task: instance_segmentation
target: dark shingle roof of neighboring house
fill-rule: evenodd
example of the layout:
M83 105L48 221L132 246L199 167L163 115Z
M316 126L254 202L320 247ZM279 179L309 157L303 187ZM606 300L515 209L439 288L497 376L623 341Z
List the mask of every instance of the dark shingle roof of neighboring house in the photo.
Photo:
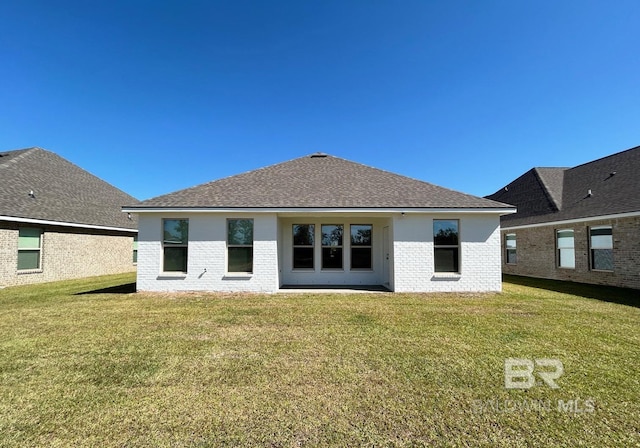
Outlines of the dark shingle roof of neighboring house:
M332 156L318 153L186 189L144 201L131 209L158 208L513 208L504 204L462 193Z
M137 203L136 199L68 161L53 153L40 148L31 148L0 153L0 216L91 226L126 229L137 229L136 219L130 219L121 211L121 207L126 204ZM29 194L33 190L33 197Z
M554 211L560 210L562 207L564 176L564 172L567 168L536 168L536 173L540 181L544 188L548 198L553 205Z
M518 207L518 213L501 217L504 226L515 226L593 217L640 211L640 146L571 168L534 168L487 198L512 204Z

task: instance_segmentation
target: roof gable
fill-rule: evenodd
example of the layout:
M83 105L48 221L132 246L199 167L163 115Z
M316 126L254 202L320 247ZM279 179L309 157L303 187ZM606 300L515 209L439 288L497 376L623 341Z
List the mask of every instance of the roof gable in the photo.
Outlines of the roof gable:
M126 204L137 203L136 199L97 177L55 154L40 148L30 148L0 153L0 177L2 184L0 191L0 216L75 224L80 225L133 229L137 229L137 222L121 212L121 207Z
M564 181L564 176L567 169L565 168L536 168L535 170L538 177L547 197L553 206L553 212L562 209L562 205Z
M285 162L189 188L141 202L135 209L153 208L348 208L509 208L504 204L454 191L421 181L324 154L314 154Z
M524 174L502 189L491 195L487 198L498 201L516 205L518 209L517 215L509 215L524 217L542 215L555 212L559 209L558 193L551 194L550 189L550 185L559 177L556 171L563 172L564 168L534 168Z

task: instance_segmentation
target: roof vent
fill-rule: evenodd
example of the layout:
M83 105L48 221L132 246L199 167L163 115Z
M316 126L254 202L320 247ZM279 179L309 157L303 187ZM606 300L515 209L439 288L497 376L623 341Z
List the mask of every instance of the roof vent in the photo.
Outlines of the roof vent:
M326 158L328 155L325 153L320 152L316 152L316 153L311 154L310 158Z

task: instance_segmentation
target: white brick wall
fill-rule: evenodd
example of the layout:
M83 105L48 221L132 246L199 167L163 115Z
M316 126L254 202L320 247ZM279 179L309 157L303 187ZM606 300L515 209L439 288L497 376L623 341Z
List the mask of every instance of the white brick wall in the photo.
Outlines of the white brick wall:
M499 219L498 215L459 215L455 216L431 215L408 215L393 218L394 291L398 292L501 291L501 281ZM433 240L433 218L438 219L460 219L461 254L460 261L460 274L434 273Z
M499 217L495 215L461 215L395 214L386 218L300 218L278 219L277 214L258 214L254 215L210 213L184 214L143 214L139 217L138 290L179 291L193 290L275 292L281 284L290 283L311 284L381 284L383 278L382 227L390 225L390 287L397 292L483 291L501 291L501 261L499 227ZM333 272L294 273L291 268L292 247L289 233L294 223L372 223L374 227L374 270L365 273ZM254 273L247 276L230 276L226 274L226 219L231 218L254 218ZM162 218L189 218L188 271L187 275L166 275L161 272L162 256ZM433 223L434 219L459 219L461 244L460 274L434 274Z
M141 214L139 222L138 269L138 290L161 291L188 291L195 290L273 292L278 290L277 219L275 214L251 215L202 213L203 214ZM254 239L253 274L247 275L227 274L226 226L227 218L254 218ZM172 218L189 219L188 267L186 275L162 273L162 247L161 243L163 218Z

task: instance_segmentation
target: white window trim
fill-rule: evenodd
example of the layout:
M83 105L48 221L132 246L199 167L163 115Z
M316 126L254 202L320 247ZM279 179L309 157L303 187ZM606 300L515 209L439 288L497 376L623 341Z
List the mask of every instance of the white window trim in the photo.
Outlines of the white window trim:
M506 234L505 235L505 264L510 265L517 265L518 258L517 251L517 234L515 233L508 233ZM507 246L508 237L511 237L509 236L514 236L513 241L515 241L515 247L511 248ZM515 253L515 262L509 262L509 255L508 257L509 251L514 251Z
M557 260L556 267L560 269L576 270L575 264L576 263L575 256L575 229L566 228L564 229L556 229L555 235L556 239L555 243L556 247ZM573 246L569 248L559 248L559 236L560 232L567 232L572 231ZM570 249L573 251L574 258L574 267L564 266L561 265L561 250L567 250Z
M20 227L22 228L28 228L37 230L40 232L39 239L39 246L36 248L20 248L18 243L18 255L21 251L26 252L38 252L38 268L18 269L16 265L16 270L18 274L43 273L43 260L42 256L43 252L42 250L44 237L44 231L42 228L34 227ZM18 230L18 239L20 234L20 228Z
M138 244L139 242L138 237L136 234L133 238L133 242L132 259L134 254L135 254L135 261L133 261L133 265L136 266L137 266L138 262L137 262L139 250L138 252Z
M609 273L614 272L614 268L610 269L599 269L594 267L593 258L593 250L610 250L613 252L614 247L613 234L613 225L602 225L600 226L594 226L588 228L589 240L589 266L591 271L600 272L605 272ZM603 229L607 229L611 231L611 247L593 247L592 242L592 230L601 230Z

